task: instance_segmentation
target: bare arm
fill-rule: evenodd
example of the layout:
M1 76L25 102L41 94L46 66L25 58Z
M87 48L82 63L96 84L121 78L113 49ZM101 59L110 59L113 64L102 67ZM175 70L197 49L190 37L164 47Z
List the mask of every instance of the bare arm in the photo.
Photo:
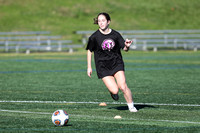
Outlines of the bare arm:
M90 78L91 77L92 71L91 61L92 55L92 53L89 49L87 52L87 74Z

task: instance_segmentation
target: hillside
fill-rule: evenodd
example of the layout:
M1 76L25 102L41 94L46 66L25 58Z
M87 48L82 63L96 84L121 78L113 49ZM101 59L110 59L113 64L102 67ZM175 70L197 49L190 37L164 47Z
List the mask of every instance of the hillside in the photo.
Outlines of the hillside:
M200 9L200 0L108 0L110 1L104 0L45 0L0 0L0 32L13 31L51 31L52 34L65 36L63 38L71 39L75 42L79 42L77 41L80 40L80 36L75 35L73 31L82 30L93 30L97 29L97 25L93 25L93 19L98 13L103 11L110 13L112 21L111 23L111 27L117 30L125 30L158 29L199 29L200 19Z

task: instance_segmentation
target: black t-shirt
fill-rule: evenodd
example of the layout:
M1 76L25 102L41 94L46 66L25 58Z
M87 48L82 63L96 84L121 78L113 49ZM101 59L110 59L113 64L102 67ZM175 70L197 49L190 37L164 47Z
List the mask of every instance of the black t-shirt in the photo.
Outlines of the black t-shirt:
M91 50L89 51L94 52L94 56L97 74L98 76L98 78L102 78L106 76L110 76L114 75L117 71L122 70L124 71L124 63L122 59L121 51L119 51L125 47L124 41L125 43L125 41L123 38L117 31L113 30L108 34L103 34L98 30L92 34L89 38L87 48L86 46L86 50Z

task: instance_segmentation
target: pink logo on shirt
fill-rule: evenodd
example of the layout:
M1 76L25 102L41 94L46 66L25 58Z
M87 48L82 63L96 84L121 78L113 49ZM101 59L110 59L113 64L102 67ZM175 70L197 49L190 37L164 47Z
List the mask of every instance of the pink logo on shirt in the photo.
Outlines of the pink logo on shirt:
M114 45L115 47L115 42L111 39L105 39L102 44L102 49L104 50L108 50L109 52L112 48L113 50Z

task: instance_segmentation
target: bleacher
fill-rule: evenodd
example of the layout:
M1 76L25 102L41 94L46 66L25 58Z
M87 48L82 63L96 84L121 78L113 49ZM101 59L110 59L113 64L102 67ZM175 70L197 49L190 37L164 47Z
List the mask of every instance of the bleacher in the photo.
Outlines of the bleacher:
M69 52L73 52L74 50L74 48L80 48L84 46L82 45L74 45L71 40L63 40L61 36L51 36L49 31L28 31L24 32L0 32L0 50L3 52L11 52L15 51L16 53L23 52L27 53L28 54L33 51L39 52L44 51L59 51L68 50Z
M130 49L135 50L145 50L143 51L151 50L156 51L160 49L178 49L191 50L197 51L200 47L200 30L119 30L119 31L125 40L127 38L134 41L133 42L134 45L131 45ZM81 34L82 36L82 43L85 45L87 43L88 37L95 31L77 31L76 34Z

